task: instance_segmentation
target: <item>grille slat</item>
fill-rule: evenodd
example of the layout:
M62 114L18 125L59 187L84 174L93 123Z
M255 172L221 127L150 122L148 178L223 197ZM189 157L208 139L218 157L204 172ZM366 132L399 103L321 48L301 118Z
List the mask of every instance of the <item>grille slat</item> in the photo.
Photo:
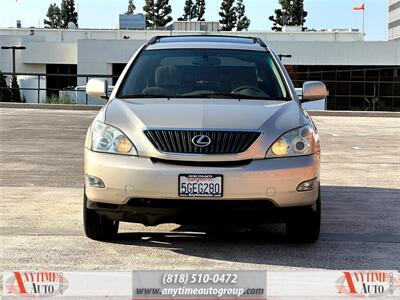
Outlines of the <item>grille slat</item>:
M220 145L221 149L221 151L220 149L221 153L224 153L227 147L227 140L229 133L225 134L222 134L222 140Z
M228 145L228 150L230 153L234 153L234 145L235 147L234 141L236 134L231 133L229 136Z
M225 135L221 132L218 132L218 141L222 141L218 143L216 143L218 148L218 153L222 153L223 149L222 151L223 143L223 135Z
M178 140L178 152L186 152L186 145L184 136L183 136L182 132L177 131L174 133L176 133ZM182 144L181 142L182 140Z
M162 139L160 135L162 134L160 132L154 131L155 135L157 139L157 141L162 148L166 148L166 146L163 141L163 137Z
M244 152L257 140L261 133L257 132L235 131L214 131L208 130L204 131L192 130L146 130L144 132L147 137L158 150L162 152L169 153L205 154L232 154ZM192 143L192 139L198 135L207 135L211 140L211 144L206 147L198 147Z
M239 151L242 151L243 147L244 144L249 143L247 142L253 138L253 137L254 136L250 135L245 137L243 142L239 147Z
M177 148L179 143L179 139L176 139L175 133L174 132L170 132L172 143L173 141L173 145L171 145L175 148Z
M193 136L191 136L189 132L185 132L185 143L189 144L188 145L188 149L189 149L188 153L193 153L193 151L194 151L196 147L193 145L192 140Z
M236 136L234 141L234 145L233 150L235 152L239 152L240 147L242 138L244 135L245 134L241 133L237 135Z

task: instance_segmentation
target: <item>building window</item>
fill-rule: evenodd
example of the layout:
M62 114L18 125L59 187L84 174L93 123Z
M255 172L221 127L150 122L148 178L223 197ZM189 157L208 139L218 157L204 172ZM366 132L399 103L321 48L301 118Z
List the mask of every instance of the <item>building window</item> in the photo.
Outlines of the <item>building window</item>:
M126 65L127 64L116 63L114 64L112 64L112 71L113 79L112 77L113 85L115 85L119 77L122 73Z
M300 66L288 65L286 68L296 87L301 87L305 81L314 80L319 80L324 82L327 86L329 93L327 107L331 110L373 110L400 111L400 67L398 66L332 66Z
M70 89L76 87L77 83L77 65L61 64L46 64L46 72L47 76L46 81L47 97L59 97L59 90Z

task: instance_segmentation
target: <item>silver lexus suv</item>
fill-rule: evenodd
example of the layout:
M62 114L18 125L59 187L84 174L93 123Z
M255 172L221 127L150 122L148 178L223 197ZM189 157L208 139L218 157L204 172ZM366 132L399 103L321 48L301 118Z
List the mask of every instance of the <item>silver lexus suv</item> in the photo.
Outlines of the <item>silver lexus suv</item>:
M84 158L85 185L83 213L86 236L96 240L108 240L116 237L120 221L141 223L147 226L154 226L163 223L194 224L237 224L250 227L265 223L286 223L288 238L298 242L315 242L319 237L321 208L320 197L320 145L317 130L301 103L320 99L326 96L326 86L320 82L304 82L301 102L298 97L289 77L277 56L261 39L244 37L208 36L177 36L153 38L132 56L110 96L106 80L93 79L88 82L86 92L90 96L109 100L95 118L87 133Z

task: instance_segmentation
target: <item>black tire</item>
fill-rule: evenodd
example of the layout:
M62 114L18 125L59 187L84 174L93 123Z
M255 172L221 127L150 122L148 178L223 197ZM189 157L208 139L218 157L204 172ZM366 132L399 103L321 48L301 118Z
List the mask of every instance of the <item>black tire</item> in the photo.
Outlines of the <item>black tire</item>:
M286 232L289 239L294 242L299 243L313 243L317 241L319 237L320 233L321 219L321 196L319 191L319 195L316 204L316 210L313 210L311 207L295 216L290 220L286 224Z
M87 237L94 240L101 241L112 240L117 236L119 224L119 221L110 220L104 216L99 215L96 211L87 208L87 198L84 194L83 209L83 220L85 233Z

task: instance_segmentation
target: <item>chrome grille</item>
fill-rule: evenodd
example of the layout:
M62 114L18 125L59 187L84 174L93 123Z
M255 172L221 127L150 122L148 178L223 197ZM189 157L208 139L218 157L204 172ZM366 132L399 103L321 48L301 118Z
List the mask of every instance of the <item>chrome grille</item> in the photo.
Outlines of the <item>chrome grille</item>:
M206 131L184 130L146 130L144 133L152 143L159 151L169 153L217 154L230 154L241 153L247 150L257 139L261 133L259 132L233 131ZM192 143L192 139L198 135L207 135L211 140L210 146L202 147L198 147Z

